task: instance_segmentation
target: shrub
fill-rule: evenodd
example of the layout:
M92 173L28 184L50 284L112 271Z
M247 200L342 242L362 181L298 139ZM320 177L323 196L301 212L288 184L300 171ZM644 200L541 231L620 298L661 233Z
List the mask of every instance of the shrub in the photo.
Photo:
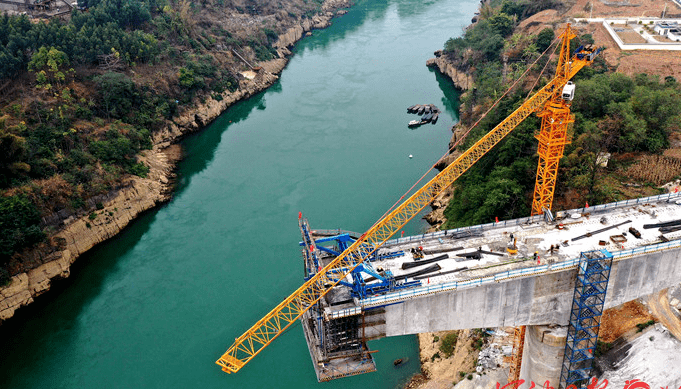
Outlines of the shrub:
M455 348L458 337L458 333L454 332L443 337L440 345L438 350L442 351L446 358L450 357L453 353Z
M642 323L640 323L636 325L638 329L637 332L641 332L646 328L654 324L656 322L653 320L649 320L649 321Z
M23 195L17 195L13 196L0 197L0 266L6 263L9 259L16 251L30 246L43 240L45 235L39 226L40 218L40 214L35 204Z
M469 374L467 378L468 380L472 380L473 377L472 374Z
M7 285L10 283L11 279L9 272L5 269L1 267L0 268L0 287L2 287Z
M128 170L129 173L144 178L146 178L149 171L149 167L148 167L142 163L135 163L130 166Z
M596 351L595 349L594 355L595 357L599 357L607 352L612 349L613 345L612 343L604 342L600 340L597 340Z
M432 363L435 359L441 358L441 357L439 353L440 352L436 352L436 353L432 355L431 359L430 359Z

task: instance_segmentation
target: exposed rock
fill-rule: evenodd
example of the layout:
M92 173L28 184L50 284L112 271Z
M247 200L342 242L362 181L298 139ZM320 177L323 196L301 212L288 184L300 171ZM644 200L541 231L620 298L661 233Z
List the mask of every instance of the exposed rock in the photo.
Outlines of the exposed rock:
M348 0L327 0L322 7L324 13L302 20L300 25L291 28L280 36L275 46L281 58L259 63L261 69L252 80L244 79L240 81L239 89L235 92L223 91L220 101L208 96L203 103L196 100L191 108L178 115L167 127L152 134L153 149L141 153L139 160L151 168L146 178L132 176L121 189L102 200L104 208L95 212L98 216L91 220L88 214L78 218L74 216L65 217L61 228L52 238L63 243L58 250L44 253L37 249L29 255L46 258L40 266L14 276L8 286L0 288L0 324L13 316L16 309L31 303L35 297L49 290L52 279L69 277L70 267L77 257L94 246L114 236L139 214L171 198L173 170L181 155L180 146L175 144L185 135L203 128L219 116L228 107L236 102L249 97L265 89L278 80L278 75L289 61L284 56L292 54L288 49L308 31L328 27L336 9L349 6Z
M90 219L89 215L78 218L69 218L70 222L54 236L54 240L62 240L65 244L63 249L50 253L47 262L25 273L21 273L11 278L10 286L0 289L0 322L13 316L16 309L33 302L33 298L49 290L52 279L69 277L70 273L70 266L78 256L98 244L114 236L139 214L170 198L169 177L173 177L172 170L180 155L178 145L169 148L149 150L142 153L140 160L150 168L147 178L135 177L130 179L127 186L119 191L111 200L103 204L104 208L95 212L97 217Z
M426 65L430 67L437 67L439 71L449 77L457 88L461 90L467 90L473 86L473 80L472 76L457 68L455 64L448 60L446 56L441 55L438 57L427 60Z
M508 378L508 372L503 369L498 369L491 371L485 375L474 374L472 380L465 379L456 384L453 388L456 389L486 389L493 388L499 383L503 384L507 382Z

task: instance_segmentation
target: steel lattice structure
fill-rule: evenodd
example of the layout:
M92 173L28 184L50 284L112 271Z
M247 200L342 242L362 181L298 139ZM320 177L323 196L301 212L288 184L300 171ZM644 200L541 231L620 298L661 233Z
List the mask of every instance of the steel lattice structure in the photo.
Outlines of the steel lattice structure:
M574 293L566 344L560 379L559 389L564 389L571 385L581 388L586 386L591 375L594 353L596 349L601 317L605 300L613 256L606 249L581 253L577 280Z
M563 35L563 47L559 61L560 75L553 79L448 166L402 203L375 224L349 247L319 271L242 335L235 339L234 343L216 362L227 373L237 372L276 338L346 276L408 222L473 165L532 113L540 110L556 93L560 93L566 82L594 58L586 56L587 52L578 52L568 61L562 60L570 56L566 49L572 36L569 25Z

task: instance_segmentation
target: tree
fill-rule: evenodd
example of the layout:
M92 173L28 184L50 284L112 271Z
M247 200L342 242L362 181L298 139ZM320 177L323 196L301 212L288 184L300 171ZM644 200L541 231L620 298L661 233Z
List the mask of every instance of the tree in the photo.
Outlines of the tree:
M95 77L94 80L98 87L99 93L99 105L104 108L104 112L108 117L121 118L126 115L129 114L137 99L138 93L134 84L131 79L124 74L113 72L107 72L102 75Z
M20 195L12 196L0 197L0 266L4 265L15 252L21 249L32 245L44 239L44 234L38 225L40 221L40 214L34 204L24 196Z
M30 170L30 166L25 162L26 154L26 143L24 138L0 130L0 150L3 150L0 154L0 188L7 187L11 185L13 179L19 177Z
M553 41L555 37L555 34L552 28L545 28L537 35L536 42L538 52L542 53L550 46Z
M66 75L74 69L66 70L70 63L67 54L53 47L48 48L42 45L39 50L33 54L28 65L28 70L36 72L36 79L39 87L46 89L51 89L54 82L60 87L66 79Z
M490 17L488 20L490 24L495 30L499 34L503 37L509 36L513 31L515 24L515 19L502 12Z

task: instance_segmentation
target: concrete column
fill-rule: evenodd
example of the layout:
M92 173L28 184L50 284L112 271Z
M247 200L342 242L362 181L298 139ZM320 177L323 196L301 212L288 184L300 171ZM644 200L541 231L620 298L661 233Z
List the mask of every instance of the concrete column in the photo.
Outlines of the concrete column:
M520 376L521 379L525 380L524 388L529 388L532 380L539 388L548 380L553 388L558 388L566 341L567 333L567 326L554 325L527 325L526 330L525 341Z

